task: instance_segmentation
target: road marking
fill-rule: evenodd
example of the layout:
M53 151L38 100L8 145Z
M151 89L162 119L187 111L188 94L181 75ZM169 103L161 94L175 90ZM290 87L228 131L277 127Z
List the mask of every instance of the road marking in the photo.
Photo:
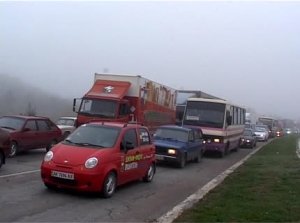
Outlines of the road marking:
M39 170L34 170L30 171L26 171L12 174L4 175L0 176L0 178L4 178L8 177L17 176L21 175L34 173L39 172L41 171Z
M155 222L162 223L171 223L182 214L184 210L186 210L190 208L200 200L210 191L220 184L223 180L233 172L247 160L264 146L267 144L264 144L254 150L245 157L238 162L233 165L226 170L210 181L196 192L188 197L183 201L177 205L171 210L156 220Z

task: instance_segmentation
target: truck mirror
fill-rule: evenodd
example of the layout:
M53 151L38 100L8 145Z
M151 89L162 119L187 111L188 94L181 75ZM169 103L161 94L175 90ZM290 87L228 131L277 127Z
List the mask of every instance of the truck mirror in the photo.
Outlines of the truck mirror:
M81 98L74 98L73 101L73 112L74 112L78 113L79 109L79 107L78 107L80 104L80 102L78 106L77 101L77 100L81 100Z
M76 99L74 97L73 102L73 112L75 112L76 108Z

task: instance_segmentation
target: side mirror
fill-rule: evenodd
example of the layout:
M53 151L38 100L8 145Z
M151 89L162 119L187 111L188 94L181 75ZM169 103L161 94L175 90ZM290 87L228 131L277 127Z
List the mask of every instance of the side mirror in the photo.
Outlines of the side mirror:
M121 142L120 146L120 150L123 151L124 151L125 155L126 154L128 150L134 149L134 147L133 143L127 141L123 142L125 141Z
M134 144L130 142L126 141L125 144L126 150L129 150L134 149Z
M27 132L31 130L30 128L25 128L24 127L23 132Z
M74 97L73 102L73 112L75 112L76 108L76 99Z

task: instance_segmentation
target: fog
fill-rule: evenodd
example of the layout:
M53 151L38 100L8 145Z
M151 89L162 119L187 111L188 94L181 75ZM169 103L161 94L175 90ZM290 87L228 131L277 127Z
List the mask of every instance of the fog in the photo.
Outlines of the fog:
M102 2L57 2L0 2L0 75L8 75L53 94L71 100L75 97L81 97L92 85L94 74L104 72L120 74L142 75L147 78L177 89L200 90L228 100L251 109L262 115L271 115L283 118L300 119L300 104L298 100L300 93L300 2L208 2L204 1L180 2L148 2L140 1L128 2L124 1ZM0 83L1 89L4 83Z

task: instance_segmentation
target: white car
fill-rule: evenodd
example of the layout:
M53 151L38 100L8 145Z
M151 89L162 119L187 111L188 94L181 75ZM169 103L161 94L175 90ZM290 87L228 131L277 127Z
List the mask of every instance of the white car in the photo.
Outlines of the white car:
M63 136L64 139L71 133L76 129L76 122L77 118L75 117L60 117L56 123L57 126L61 129Z
M255 134L258 141L267 141L269 137L269 135L268 131L264 128L260 127L256 127L254 131Z

